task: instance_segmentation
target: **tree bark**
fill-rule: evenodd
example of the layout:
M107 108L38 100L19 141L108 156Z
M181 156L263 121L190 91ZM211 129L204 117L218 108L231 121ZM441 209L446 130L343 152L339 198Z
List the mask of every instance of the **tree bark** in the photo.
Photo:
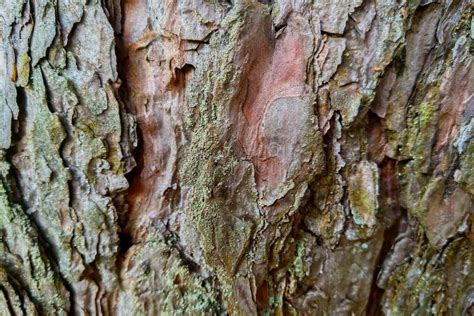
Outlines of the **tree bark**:
M473 98L472 42L474 35L471 0L336 1L242 0L149 1L141 0L0 0L0 314L154 315L158 314L327 315L468 315L474 313Z

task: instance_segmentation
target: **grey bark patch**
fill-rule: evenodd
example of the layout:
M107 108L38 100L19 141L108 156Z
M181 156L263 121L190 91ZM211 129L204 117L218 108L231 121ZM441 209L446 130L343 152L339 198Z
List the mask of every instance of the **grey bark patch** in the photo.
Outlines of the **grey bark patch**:
M328 37L327 41L324 45L323 51L325 54L320 53L320 58L318 58L318 62L320 63L321 73L319 81L319 85L321 85L328 82L331 78L337 71L337 67L341 64L342 60L343 54L346 48L346 39L333 37Z
M81 63L87 63L87 68L98 74L102 82L109 80L115 81L117 78L115 48L115 42L114 31L109 23L102 7L97 4L88 4L84 10L84 16L81 22L77 25L75 30L69 39L69 44L70 50Z
M2 132L0 134L0 149L5 149L10 147L11 141L11 127L12 119L17 119L19 110L16 102L17 92L14 83L16 70L15 69L15 57L13 47L9 44L8 35L11 31L11 27L7 26L0 19L0 66L0 92L0 128Z
M343 34L350 12L351 14L354 10L354 9L361 5L363 1L361 0L332 0L328 1L324 0L316 0L314 6L316 12L319 16L321 21L321 30L328 33L335 34Z
M67 45L68 41L69 34L70 34L75 24L79 22L82 18L85 4L86 4L86 0L58 0L58 15L62 30L63 38L64 45Z
M35 13L35 22L31 42L31 49L32 65L35 66L41 58L45 57L47 50L52 44L56 34L56 10L55 12L56 1L43 0L34 1L35 5L34 9Z

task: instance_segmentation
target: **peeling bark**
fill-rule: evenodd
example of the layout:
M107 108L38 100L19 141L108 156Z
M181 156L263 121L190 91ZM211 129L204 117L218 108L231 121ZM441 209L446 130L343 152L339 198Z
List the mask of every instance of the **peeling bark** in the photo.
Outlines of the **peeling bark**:
M467 315L474 312L473 132L472 2L468 1L386 1L364 0L326 1L232 1L0 0L0 314L115 314L122 315L163 314L272 314Z

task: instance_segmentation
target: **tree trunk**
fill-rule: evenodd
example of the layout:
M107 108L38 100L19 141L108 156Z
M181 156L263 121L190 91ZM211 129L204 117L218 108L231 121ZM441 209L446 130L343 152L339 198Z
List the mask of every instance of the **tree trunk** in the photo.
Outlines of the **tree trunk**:
M359 0L270 1L240 0L156 0L0 0L0 314L154 315L158 314L395 315L467 315L474 312L474 236L473 221L474 143L472 45L474 35L471 0L407 0L393 1Z

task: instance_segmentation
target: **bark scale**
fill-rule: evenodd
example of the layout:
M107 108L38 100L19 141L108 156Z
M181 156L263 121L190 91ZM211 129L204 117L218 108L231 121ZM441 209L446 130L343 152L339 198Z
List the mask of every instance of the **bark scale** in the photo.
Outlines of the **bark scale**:
M474 310L473 141L472 3L467 0L419 1L334 0L294 1L194 1L0 0L0 310L5 314L139 315L144 314L312 314L467 315Z

